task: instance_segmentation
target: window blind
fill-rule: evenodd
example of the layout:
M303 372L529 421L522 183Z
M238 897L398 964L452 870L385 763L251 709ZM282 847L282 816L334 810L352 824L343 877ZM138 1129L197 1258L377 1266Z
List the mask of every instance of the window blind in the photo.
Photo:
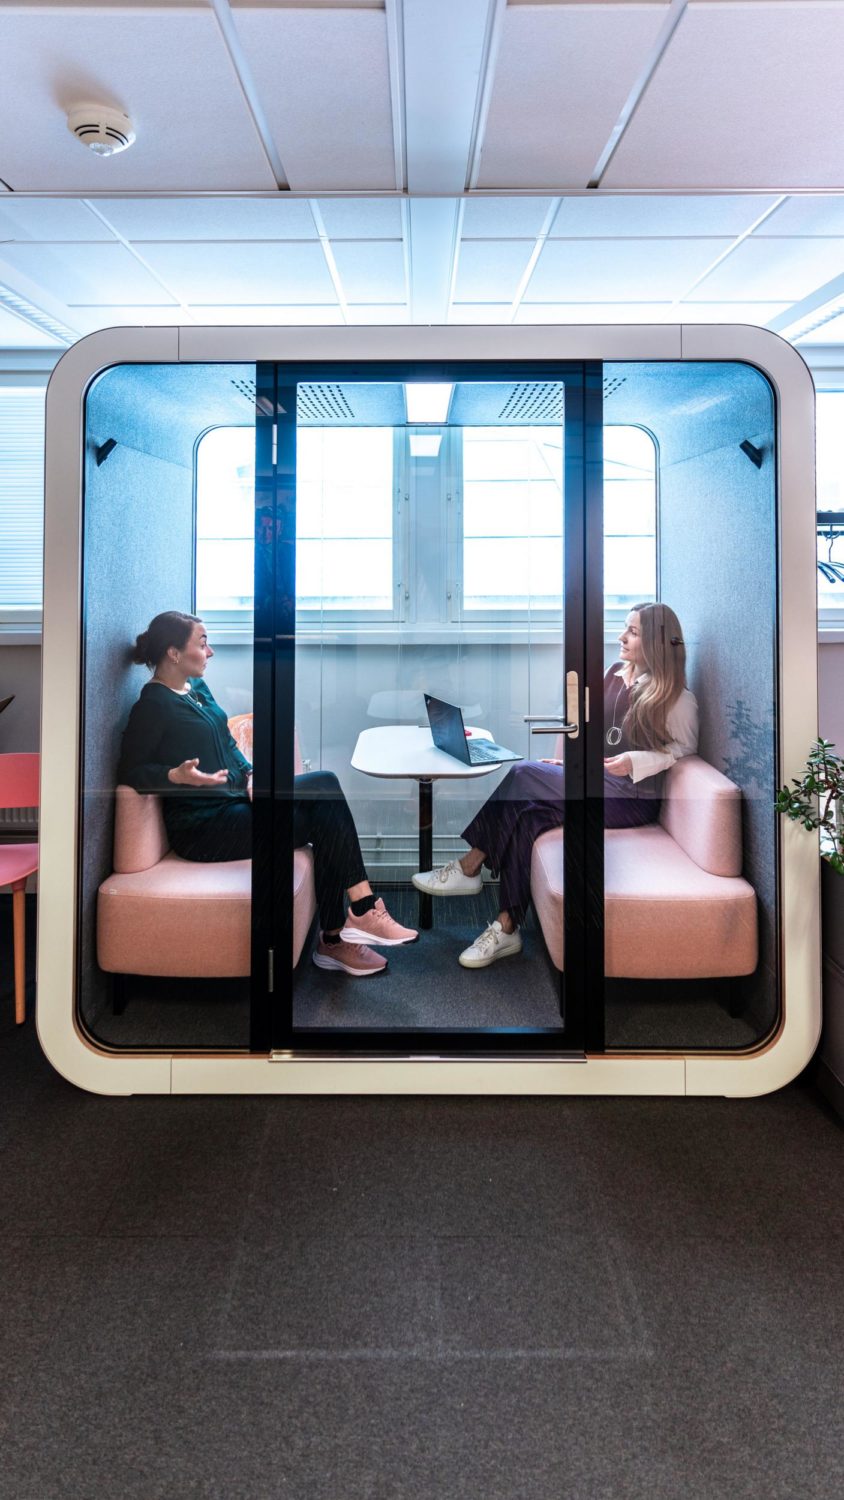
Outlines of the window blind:
M0 386L0 609L39 608L42 602L43 572L43 493L45 394L43 386L16 387Z

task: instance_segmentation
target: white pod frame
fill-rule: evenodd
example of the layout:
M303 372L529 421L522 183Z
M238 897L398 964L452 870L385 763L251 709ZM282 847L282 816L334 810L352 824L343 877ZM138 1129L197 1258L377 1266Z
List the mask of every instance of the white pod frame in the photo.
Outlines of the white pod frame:
M800 773L817 728L817 612L814 462L814 388L810 373L796 350L773 333L748 326L575 326L554 327L116 328L95 333L71 347L56 366L48 386L45 503L44 621L42 655L42 763L36 1026L43 1049L56 1070L79 1087L101 1094L547 1094L760 1095L783 1087L801 1072L817 1047L821 1018L821 964L818 842L784 819L781 864L781 933L782 1013L775 1035L751 1051L588 1055L585 1060L420 1060L271 1057L265 1055L116 1052L93 1044L78 1028L75 1003L78 804L81 680L81 541L85 395L94 377L112 365L134 364L400 360L720 361L750 363L768 378L777 396L780 759L778 785Z

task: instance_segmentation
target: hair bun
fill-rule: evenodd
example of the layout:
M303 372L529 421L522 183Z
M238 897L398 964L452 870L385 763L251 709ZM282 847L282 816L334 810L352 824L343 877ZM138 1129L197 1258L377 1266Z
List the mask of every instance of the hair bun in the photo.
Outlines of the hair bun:
M141 665L148 665L149 637L149 631L144 631L137 636L134 648L131 653L131 659L133 663Z

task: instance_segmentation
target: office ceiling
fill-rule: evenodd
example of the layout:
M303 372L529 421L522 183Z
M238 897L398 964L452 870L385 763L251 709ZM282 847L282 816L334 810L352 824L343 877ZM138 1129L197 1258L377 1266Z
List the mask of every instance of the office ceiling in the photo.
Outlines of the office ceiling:
M149 3L0 2L3 90L0 100L0 345L54 348L98 327L122 323L321 323L653 321L739 321L766 325L801 343L835 343L844 332L844 195L840 100L844 94L844 0L344 0L153 0ZM128 151L105 161L84 149L66 129L67 108L91 100L121 107L134 121L138 140Z

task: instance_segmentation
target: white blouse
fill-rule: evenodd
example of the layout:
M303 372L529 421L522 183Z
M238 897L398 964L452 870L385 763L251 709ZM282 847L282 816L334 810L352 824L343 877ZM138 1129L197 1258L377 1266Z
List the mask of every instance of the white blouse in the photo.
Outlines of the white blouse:
M699 736L699 710L696 696L686 687L668 712L666 719L666 730L670 738L664 751L650 750L636 750L628 751L632 766L631 779L636 783L666 770L684 756L697 752ZM620 678L624 678L624 667L614 674ZM648 673L641 673L635 681L641 680Z

